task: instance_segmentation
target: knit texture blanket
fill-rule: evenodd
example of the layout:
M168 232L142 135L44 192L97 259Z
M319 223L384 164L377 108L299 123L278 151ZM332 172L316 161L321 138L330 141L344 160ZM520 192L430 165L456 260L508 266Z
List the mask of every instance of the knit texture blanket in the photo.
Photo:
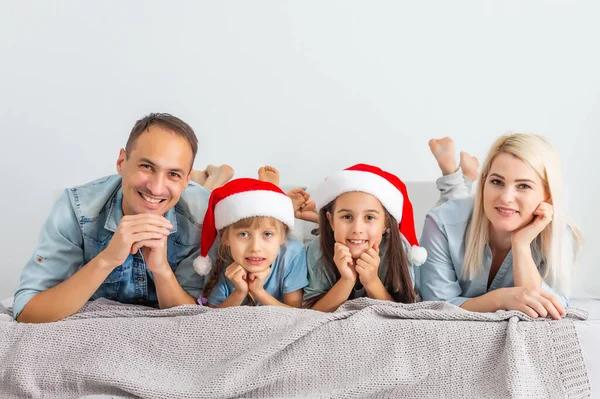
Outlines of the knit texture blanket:
M363 298L348 302L333 313L270 306L215 309L191 305L162 310L101 300L90 302L78 313L59 322L35 325L18 323L5 316L0 318L0 398L227 398L231 397L366 398L505 398L512 397L571 398L590 397L591 387L573 321L588 317L584 310L570 309L562 321L533 320L518 311L501 311L487 314L473 313L443 302L400 304ZM11 313L0 305L0 315Z

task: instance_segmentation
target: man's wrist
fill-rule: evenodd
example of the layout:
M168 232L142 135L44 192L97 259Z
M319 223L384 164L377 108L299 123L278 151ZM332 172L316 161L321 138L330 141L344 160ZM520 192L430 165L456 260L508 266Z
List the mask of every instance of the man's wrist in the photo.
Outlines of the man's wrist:
M173 271L168 263L164 264L158 268L149 268L156 280L157 279L168 279L174 276L174 272Z
M108 271L112 271L114 269L119 266L108 260L104 250L98 254L94 259L96 262L98 268Z

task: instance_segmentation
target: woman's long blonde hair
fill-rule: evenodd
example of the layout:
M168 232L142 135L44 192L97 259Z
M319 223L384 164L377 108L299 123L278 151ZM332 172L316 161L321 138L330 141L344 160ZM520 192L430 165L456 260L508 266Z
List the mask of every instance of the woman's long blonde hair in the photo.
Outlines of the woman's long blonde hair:
M554 212L552 220L534 241L533 249L541 261L540 272L543 280L560 293L569 294L572 266L575 262L582 243L581 232L571 221L567 220L563 183L558 154L546 138L540 135L516 133L500 136L492 146L482 167L475 197L473 211L466 234L465 255L462 278L471 279L483 271L483 258L489 238L490 221L484 213L483 196L485 184L493 161L501 153L511 154L531 166L541 179L545 189L551 200Z

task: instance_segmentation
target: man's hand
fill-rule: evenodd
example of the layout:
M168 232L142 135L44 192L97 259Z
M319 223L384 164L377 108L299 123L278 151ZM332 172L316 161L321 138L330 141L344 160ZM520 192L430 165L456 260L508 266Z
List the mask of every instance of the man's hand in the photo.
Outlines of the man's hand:
M135 243L133 247L136 251L141 248L144 260L148 268L155 276L164 274L172 271L167 259L167 241L168 237L164 236L163 238L147 240Z
M147 245L156 247L161 245L152 241L165 241L164 247L166 252L166 238L170 233L170 229L173 227L169 221L162 216L150 214L140 214L136 215L129 215L123 217L108 246L100 254L103 263L107 265L112 269L123 264L129 255L136 253L139 248ZM135 245L140 243L144 243L141 245ZM155 258L155 254L150 255Z

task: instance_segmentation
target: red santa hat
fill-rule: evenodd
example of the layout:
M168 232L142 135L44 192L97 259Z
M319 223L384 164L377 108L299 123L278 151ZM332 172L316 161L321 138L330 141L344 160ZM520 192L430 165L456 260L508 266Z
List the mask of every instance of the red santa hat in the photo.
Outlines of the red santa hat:
M230 181L224 185L213 190L210 196L207 211L203 222L200 246L200 256L194 260L193 264L196 272L201 275L205 275L209 273L212 267L212 262L208 254L217 236L218 231L245 218L261 216L272 217L284 223L291 229L294 223L294 211L291 199L277 186L271 183L249 178L238 178Z
M334 174L326 179L320 186L316 198L316 205L319 210L341 195L347 192L364 192L372 195L378 199L384 207L399 223L399 231L409 243L411 247L407 255L410 262L414 265L420 265L424 263L427 257L427 252L424 248L419 246L415 231L413 209L404 183L396 176L377 167L365 164L357 164Z

